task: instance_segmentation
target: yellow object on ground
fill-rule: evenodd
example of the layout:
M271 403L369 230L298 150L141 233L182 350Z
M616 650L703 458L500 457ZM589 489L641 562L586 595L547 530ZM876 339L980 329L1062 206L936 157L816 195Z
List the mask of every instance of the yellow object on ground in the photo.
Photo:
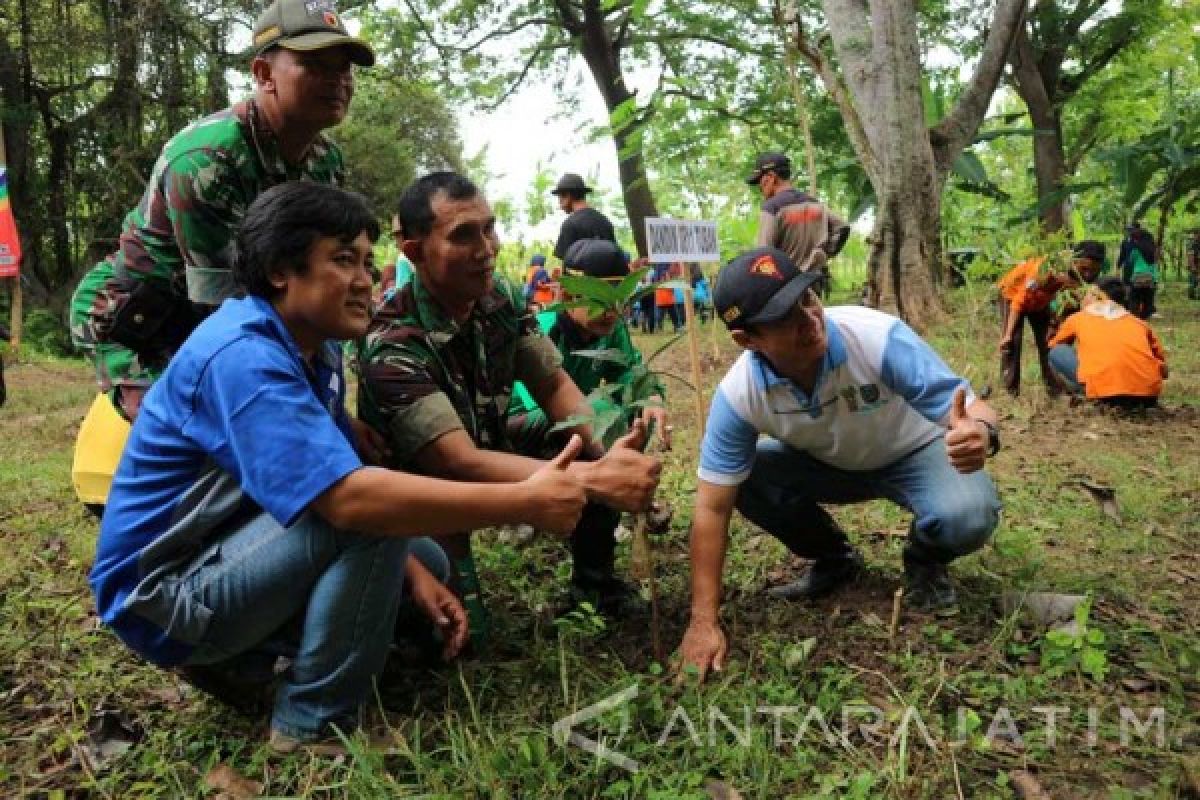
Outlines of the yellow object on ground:
M131 425L118 413L109 397L102 393L97 395L82 423L76 442L72 470L72 481L78 497L85 504L105 504Z

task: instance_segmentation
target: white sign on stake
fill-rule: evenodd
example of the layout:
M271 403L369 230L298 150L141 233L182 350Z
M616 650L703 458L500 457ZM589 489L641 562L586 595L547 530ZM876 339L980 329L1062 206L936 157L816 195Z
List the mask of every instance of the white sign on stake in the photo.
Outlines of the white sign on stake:
M654 217L645 220L650 262L658 263L681 261L720 262L720 254L716 221L694 221Z

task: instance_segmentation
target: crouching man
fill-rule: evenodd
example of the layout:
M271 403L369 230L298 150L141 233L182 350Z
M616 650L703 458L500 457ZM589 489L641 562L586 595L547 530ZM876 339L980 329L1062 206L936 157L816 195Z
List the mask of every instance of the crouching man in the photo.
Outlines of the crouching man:
M797 582L771 591L774 596L812 598L853 579L863 561L822 504L839 504L886 498L914 512L903 560L909 603L926 608L951 607L957 600L945 566L955 558L979 549L997 525L999 504L994 484L982 469L986 458L999 448L995 413L902 320L864 307L823 308L814 290L819 272L800 272L783 251L762 247L735 258L719 273L714 294L715 309L744 352L721 382L713 398L702 448L691 538L692 614L682 645L682 658L703 673L722 666L728 646L718 620L721 576L733 508L782 541L794 554L813 561L810 571Z
M566 468L582 444L575 439L559 457L521 482L480 484L447 482L366 466L362 456L379 448L364 426L352 428L344 407L345 386L338 342L365 334L371 311L371 247L379 226L359 196L325 185L297 181L268 189L251 204L237 237L235 277L247 296L228 300L195 330L145 397L113 482L90 578L102 619L133 650L159 666L180 668L198 685L255 688L255 678L269 679L277 654L292 656L275 698L270 745L285 753L354 729L358 710L385 662L403 593L441 628L447 658L455 655L467 636L465 614L457 599L434 576L447 573L445 557L431 540L411 537L523 520L564 535L575 527L586 499L580 480Z

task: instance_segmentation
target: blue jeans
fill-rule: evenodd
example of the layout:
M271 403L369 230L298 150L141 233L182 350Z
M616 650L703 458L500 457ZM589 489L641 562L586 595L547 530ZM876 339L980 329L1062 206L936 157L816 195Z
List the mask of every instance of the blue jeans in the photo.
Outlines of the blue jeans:
M383 668L391 644L404 581L404 567L410 554L417 557L443 582L449 573L449 563L437 544L428 539L373 536L337 530L313 512L307 512L286 530L264 512L220 538L195 560L182 589L213 613L206 634L187 661L187 665L216 665L247 678L268 677L278 654L293 658L277 692L271 727L295 738L309 740L328 734L333 723L347 731L357 727L357 713Z
M993 482L984 470L964 475L950 465L942 436L929 444L890 465L878 469L851 472L829 466L772 438L759 440L756 459L751 475L738 491L737 508L747 518L782 541L793 553L806 558L836 557L848 553L851 547L844 533L818 503L843 504L886 498L914 513L906 552L917 561L944 563L977 550L987 542L996 527L1001 506Z
M1048 356L1050 365L1058 375L1071 394L1082 394L1084 390L1084 385L1080 383L1077 376L1078 368L1078 356L1074 346L1064 344L1053 347Z

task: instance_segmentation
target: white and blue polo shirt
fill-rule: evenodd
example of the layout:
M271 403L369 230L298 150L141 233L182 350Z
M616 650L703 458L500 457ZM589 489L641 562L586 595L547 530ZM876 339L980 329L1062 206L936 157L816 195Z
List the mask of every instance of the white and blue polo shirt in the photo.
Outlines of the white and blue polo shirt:
M157 664L168 666L183 662L205 633L212 612L180 588L180 571L214 543L223 527L244 514L265 511L288 528L320 494L363 465L355 451L344 406L345 390L340 347L328 341L309 364L270 303L254 296L229 300L196 328L145 397L118 465L102 521L95 562L89 577L101 618L134 650Z
M966 388L968 405L975 399L968 382L951 371L941 358L910 327L896 317L864 307L844 306L824 309L828 346L811 397L785 377L778 375L767 360L753 351L743 352L714 392L702 446L698 475L704 481L719 485L739 485L751 474L759 436L764 434L831 466L852 472L883 468L944 435L955 389Z

